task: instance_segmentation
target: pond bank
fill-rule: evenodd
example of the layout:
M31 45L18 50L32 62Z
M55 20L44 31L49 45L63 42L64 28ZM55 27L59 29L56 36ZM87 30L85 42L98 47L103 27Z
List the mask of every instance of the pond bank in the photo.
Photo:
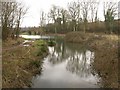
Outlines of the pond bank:
M74 42L86 45L89 47L90 47L91 51L94 51L95 53L95 58L93 64L92 62L92 67L94 68L101 78L102 78L100 82L104 88L118 88L118 37L117 35L113 35L99 34L87 33L75 32L71 32L73 33L68 33L65 38L67 40L65 41L76 43Z
M31 85L31 81L32 77L38 73L40 73L40 69L39 67L42 62L43 61L41 61L43 57L45 57L48 53L48 51L46 43L44 41L38 40L34 42L30 43L30 46L26 46L20 45L24 40L19 39L17 40L8 40L7 42L3 42L3 49L2 58L3 56L2 65L2 87L5 88L19 88L30 87ZM18 43L19 41L19 45ZM16 48L13 48L14 47Z

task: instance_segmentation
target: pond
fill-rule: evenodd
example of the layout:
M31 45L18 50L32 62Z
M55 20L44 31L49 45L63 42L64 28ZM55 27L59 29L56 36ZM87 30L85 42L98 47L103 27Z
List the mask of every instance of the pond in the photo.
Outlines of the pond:
M94 62L94 57L95 53L91 51L86 47L79 44L68 43L59 40L59 41L56 42L56 46L52 47L48 47L49 51L49 55L44 58L42 65L40 68L42 68L41 73L33 77L32 82L32 88L97 88L101 87L96 83L99 82L100 78L96 72L92 69L91 63Z

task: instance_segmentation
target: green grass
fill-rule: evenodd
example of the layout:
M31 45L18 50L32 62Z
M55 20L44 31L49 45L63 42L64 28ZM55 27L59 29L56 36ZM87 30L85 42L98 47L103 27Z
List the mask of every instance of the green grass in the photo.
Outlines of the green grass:
M35 55L38 56L44 55L44 52L45 54L48 50L46 42L42 40L38 40L34 43L34 47L38 50L36 50Z

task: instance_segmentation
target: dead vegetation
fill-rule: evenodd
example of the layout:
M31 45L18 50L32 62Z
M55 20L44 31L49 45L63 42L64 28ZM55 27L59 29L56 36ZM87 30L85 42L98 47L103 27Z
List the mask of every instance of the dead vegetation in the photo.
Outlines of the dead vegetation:
M114 34L113 35L101 34L86 33L82 34L81 32L72 32L74 33L70 33L66 35L66 41L74 42L78 42L82 44L84 43L84 44L89 46L91 50L95 52L95 58L93 64L92 62L92 66L99 75L101 78L100 85L101 83L102 87L107 88L118 88L118 36Z
M89 39L91 39L89 38L93 36L92 32L90 35L89 33L85 34L86 33L75 31L77 32L73 32L69 33L65 36L66 41L70 42L79 43L83 43L87 41Z
M102 79L101 82L103 87L106 88L118 88L118 37L115 35L103 35L103 39L99 40L96 40L91 43L90 46L94 51L95 53L95 59L93 64L93 68L95 68L95 69L99 75Z
M3 88L19 88L30 87L31 85L31 80L33 75L35 75L35 74L40 72L40 69L39 68L42 62L41 59L42 58L47 54L47 48L45 48L46 47L45 43L42 42L44 41L40 41L39 44L39 46L37 47L36 48L36 43L33 43L31 46L27 47L22 46L20 47L15 48L8 50L3 50L2 57L3 57L2 64L2 82ZM10 48L12 46L14 46L9 44L14 44L13 43L3 42L4 45L8 44L10 45L9 47L8 46L4 46L4 48ZM41 55L37 56L36 54L37 50L39 50L40 53L41 51ZM44 51L43 51L40 49L44 47L45 49ZM40 47L41 47L41 48L38 49L38 47ZM13 42L15 41L10 41ZM35 65L37 64L38 66ZM44 44L44 46L43 45Z

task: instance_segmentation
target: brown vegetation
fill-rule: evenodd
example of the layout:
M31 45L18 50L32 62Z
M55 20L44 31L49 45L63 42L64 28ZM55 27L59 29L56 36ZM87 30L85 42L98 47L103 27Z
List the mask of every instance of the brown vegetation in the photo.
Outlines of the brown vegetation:
M75 32L71 32L67 34L66 35L65 39L70 42L81 43L83 43L84 41L84 43L88 41L88 39L92 38L93 36L92 32L91 34L86 33L88 34L81 32L77 32L79 31Z
M89 46L91 50L95 52L95 58L93 64L92 62L93 67L101 78L100 85L101 83L104 88L118 88L118 36L113 34L113 35L100 34L86 33L86 34L79 32L71 32L73 33L68 33L66 36L66 41L75 42L81 43L81 44L85 43L84 44Z
M103 36L104 38L100 40L94 40L93 43L92 41L90 45L93 49L95 53L95 59L93 64L93 68L95 68L95 69L99 75L102 79L101 82L103 87L108 88L118 88L118 37L115 35L105 35Z
M11 43L5 42L3 42L4 45L9 44L9 47L8 46L4 46L4 48L8 48L3 50L3 52L2 57L3 55L2 68L2 82L3 88L17 88L30 87L31 85L31 80L33 76L34 74L35 76L35 74L40 72L40 69L39 68L42 61L41 62L41 58L43 58L47 53L47 48L45 44L41 41L39 41L39 45L37 45L38 41L36 44L36 42L31 45L32 46L26 47L22 46L14 48L11 47L13 47L12 43L16 41L11 40ZM10 48L11 48L13 49L7 49ZM39 54L38 52L39 49Z

